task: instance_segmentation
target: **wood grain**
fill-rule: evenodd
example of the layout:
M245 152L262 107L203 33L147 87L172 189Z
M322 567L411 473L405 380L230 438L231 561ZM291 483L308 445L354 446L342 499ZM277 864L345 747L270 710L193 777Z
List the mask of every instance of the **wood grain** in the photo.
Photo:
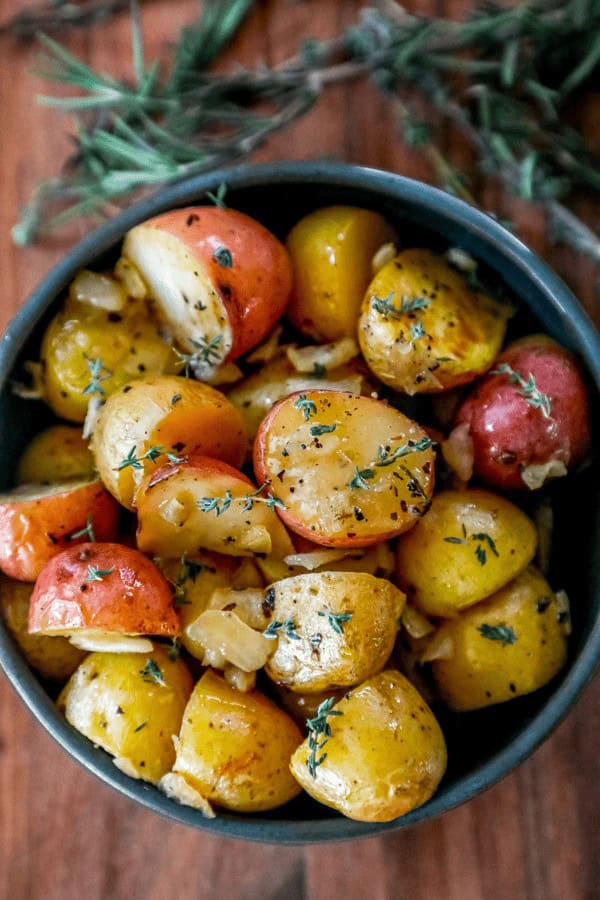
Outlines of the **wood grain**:
M82 770L38 727L3 679L0 683L0 900L162 900L166 898L210 900L334 900L590 900L600 897L598 794L600 730L598 711L600 680L595 682L552 738L521 768L483 796L439 820L404 833L352 844L304 848L267 847L217 839L162 820L113 793ZM0 39L0 156L3 165L0 235L2 283L0 322L2 328L36 283L79 236L79 229L42 247L20 250L11 244L10 229L36 178L53 173L70 148L63 124L53 112L34 105L33 96L42 86L29 72L35 51ZM327 156L364 163L426 179L431 175L419 152L405 150L395 138L395 114L370 85L337 87L306 118L272 140L255 155L257 160ZM354 19L361 4L352 0L336 2L272 0L260 4L221 64L250 63L260 57L274 63L292 52L303 35L328 36ZM525 205L500 199L496 184L477 185L486 206L514 218L525 241L548 258L593 312L593 273L591 265L546 243L542 218ZM129 36L126 15L87 33L68 35L68 45L96 67L124 72L130 71ZM178 27L195 14L195 0L146 3L144 17L148 55L164 54ZM464 15L470 6L467 0L415 0L407 6L424 13ZM469 162L469 151L453 134L444 135L450 157ZM16 0L0 0L0 20L21 6ZM588 109L580 111L591 139L597 117ZM580 210L590 221L594 210L590 201L582 201Z

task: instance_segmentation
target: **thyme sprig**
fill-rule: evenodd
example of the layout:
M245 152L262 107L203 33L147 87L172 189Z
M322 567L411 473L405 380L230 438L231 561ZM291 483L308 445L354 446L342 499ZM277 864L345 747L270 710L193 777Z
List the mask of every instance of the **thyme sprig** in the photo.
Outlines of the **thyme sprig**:
M185 458L167 450L161 446L152 446L142 455L136 455L136 445L134 444L125 458L120 461L116 468L117 472L130 467L133 469L139 470L144 468L144 461L148 461L156 464L158 459L164 455L170 463L175 464L183 462Z
M487 549L497 557L500 555L498 551L494 540L488 533L482 532L473 533L469 535L464 524L462 526L462 537L450 536L445 537L444 541L452 544L463 545L468 545L469 541L473 541L477 544L474 549L475 555L480 565L485 565L487 561Z
M334 632L340 635L344 633L344 624L352 620L353 614L351 613L334 613L330 611L319 611L318 616L327 618L328 623Z
M478 627L478 630L483 637L493 641L497 641L505 645L510 645L515 643L517 639L517 635L512 627L503 624L497 625L491 625L484 623Z
M264 637L272 640L278 637L281 632L290 640L300 640L300 636L296 633L297 626L293 618L289 617L283 622L274 619L262 633Z
M578 189L597 192L600 184L596 157L564 113L567 103L578 100L597 72L599 62L600 0L534 0L509 7L487 4L462 21L412 15L390 0L381 0L376 7L363 9L357 22L330 40L305 42L296 55L277 66L208 75L206 68L233 34L252 5L250 0L213 0L204 4L203 16L181 32L169 74L161 79L157 65L144 66L139 16L133 15L136 84L96 73L57 43L43 37L46 54L42 62L42 76L82 90L82 96L41 98L47 104L78 117L77 152L61 174L38 185L13 234L16 241L23 244L77 217L103 212L138 190L213 169L250 154L269 136L305 114L330 86L370 77L394 103L404 88L416 89L428 102L432 115L457 127L473 146L481 172L498 177L506 190L540 206L548 213L552 238L600 260L600 239L565 205ZM445 160L434 142L435 130L429 122L411 120L410 114L400 116L403 139L424 149L442 186L470 198L467 176Z
M189 343L194 347L194 351L190 353L183 353L173 347L175 353L179 359L186 378L193 374L195 368L210 367L216 367L222 360L221 352L222 334L209 339L203 336L198 339L190 339Z
M107 368L100 357L93 359L86 356L85 358L87 367L90 372L91 378L90 382L86 385L82 392L85 395L89 395L98 394L101 398L105 398L105 391L101 383L107 380L113 375L112 371Z
M269 486L269 482L265 482L253 492L250 492L240 497L234 497L228 488L223 497L203 497L196 501L198 507L200 511L209 513L214 512L218 518L230 509L232 503L243 503L242 510L247 511L251 510L255 503L264 503L269 509L286 508L285 503L279 498L275 496L269 490L266 496L261 496Z
M114 571L114 567L106 570L102 570L92 565L88 565L88 574L84 581L84 582L101 582Z
M333 733L328 718L343 715L342 711L332 708L336 700L335 696L325 699L318 707L316 716L305 721L308 731L308 744L309 752L307 760L307 767L310 775L314 778L318 767L325 761L328 753L320 753Z
M92 514L88 514L86 518L86 526L70 534L67 539L69 541L78 539L85 536L89 542L95 542L96 540L93 524Z
M362 470L356 465L354 475L347 486L354 489L367 490L371 489L367 482L374 479L376 474L375 469L385 467L394 464L397 460L415 452L421 452L434 446L434 442L427 436L417 441L409 440L404 444L392 451L390 446L379 445L377 458ZM404 466L401 466L410 479L409 491L425 496L413 473Z
M394 292L391 292L387 297L383 298L373 296L371 300L371 305L374 310L381 315L386 318L397 320L403 319L405 315L411 312L423 309L430 305L430 300L419 296L417 297L401 296L398 306L394 304Z
M162 686L166 686L161 669L155 661L151 659L147 659L143 668L139 673L144 681L148 683L154 683Z
M67 29L89 27L107 19L131 5L129 0L80 0L76 3L71 0L45 0L21 10L8 20L0 25L0 32L10 33L22 41L32 40L41 32L49 32L54 31L62 34Z
M517 385L521 388L517 393L521 396L534 408L539 409L545 418L549 418L551 415L552 405L550 397L539 390L534 375L530 372L527 379L514 370L508 363L502 362L496 368L492 370L490 374L497 375L507 375L511 384Z

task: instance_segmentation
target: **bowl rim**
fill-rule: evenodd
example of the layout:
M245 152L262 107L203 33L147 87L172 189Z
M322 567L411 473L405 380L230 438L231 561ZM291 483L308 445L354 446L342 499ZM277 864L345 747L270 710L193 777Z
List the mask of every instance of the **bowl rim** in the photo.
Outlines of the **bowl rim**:
M49 271L9 323L0 344L0 391L4 388L24 344L33 328L78 270L114 246L133 225L172 207L194 202L223 182L233 189L306 182L365 190L418 205L457 224L510 262L542 294L549 305L567 321L596 386L600 389L600 339L592 322L571 291L551 268L491 216L430 185L382 170L343 163L323 161L293 161L229 167L184 179L134 204L76 244L57 265ZM401 818L385 823L363 823L336 816L321 820L276 819L219 813L216 819L204 819L199 812L172 802L150 785L127 777L113 765L107 754L95 747L66 722L24 661L5 627L0 622L0 666L11 685L44 729L84 768L129 798L173 821L209 831L218 836L268 843L303 844L365 838L415 825L451 810L497 783L525 760L562 721L593 676L600 662L600 619L599 615L563 682L511 743L424 805Z

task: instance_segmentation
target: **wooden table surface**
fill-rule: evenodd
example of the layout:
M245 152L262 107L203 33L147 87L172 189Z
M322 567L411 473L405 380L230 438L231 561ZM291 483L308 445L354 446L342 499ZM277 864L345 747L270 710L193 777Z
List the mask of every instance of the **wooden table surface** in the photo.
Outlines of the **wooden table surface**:
M287 900L343 898L347 900L589 900L600 897L598 790L600 731L598 721L600 683L597 679L553 737L521 768L485 794L436 821L397 835L323 847L293 848L254 845L214 838L167 822L117 795L71 761L32 719L4 679L0 679L0 900L138 900L205 898L212 900ZM29 73L36 51L0 37L0 157L3 167L0 213L0 270L2 274L0 326L4 326L35 285L80 234L36 248L16 249L11 243L10 228L35 179L54 173L69 149L65 125L54 112L36 106L33 97L42 85ZM327 156L367 164L427 180L431 173L417 151L406 151L395 138L396 124L393 113L369 85L335 88L303 122L277 136L256 154L256 160ZM251 63L259 57L273 63L290 56L301 35L329 36L354 20L361 5L353 0L271 0L259 4L222 62ZM592 311L594 270L590 264L545 242L542 218L523 203L501 201L495 184L481 185L475 177L475 189L483 205L515 220L522 238L550 261ZM69 46L93 65L114 72L130 72L128 16L122 16L91 31L64 36ZM178 27L195 15L195 0L153 0L143 7L148 57L164 54ZM470 5L466 0L416 0L406 6L424 13L463 16ZM449 157L469 166L470 151L453 135L445 135ZM0 22L21 6L18 0L0 0ZM591 223L592 207L583 202L579 210ZM581 110L591 129L593 115Z

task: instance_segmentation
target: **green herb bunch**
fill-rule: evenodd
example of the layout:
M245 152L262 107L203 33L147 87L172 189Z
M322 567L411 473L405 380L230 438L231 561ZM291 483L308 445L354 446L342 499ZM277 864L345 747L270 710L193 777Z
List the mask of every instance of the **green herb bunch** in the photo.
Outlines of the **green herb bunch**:
M432 122L456 125L475 149L479 170L498 177L506 190L545 208L552 237L600 261L600 240L566 205L580 191L594 194L600 187L600 170L582 135L565 114L566 106L575 107L600 67L600 0L534 0L507 7L488 2L463 22L408 14L399 4L386 0L362 10L358 21L333 40L306 40L295 56L276 68L237 69L227 74L212 74L206 69L234 33L252 6L252 0L206 0L201 18L181 31L169 72L162 77L157 63L145 65L138 2L131 0L135 83L97 73L49 37L41 37L46 52L41 63L42 76L80 90L81 95L64 98L42 97L41 102L77 116L76 153L61 174L38 185L13 232L16 242L25 244L76 217L105 213L137 192L196 173L205 172L248 156L270 135L305 114L331 85L370 77L397 107L404 142L423 149L443 187L471 200L467 175L447 162L436 146L433 123L416 118L402 97L405 88L415 89L428 100Z

